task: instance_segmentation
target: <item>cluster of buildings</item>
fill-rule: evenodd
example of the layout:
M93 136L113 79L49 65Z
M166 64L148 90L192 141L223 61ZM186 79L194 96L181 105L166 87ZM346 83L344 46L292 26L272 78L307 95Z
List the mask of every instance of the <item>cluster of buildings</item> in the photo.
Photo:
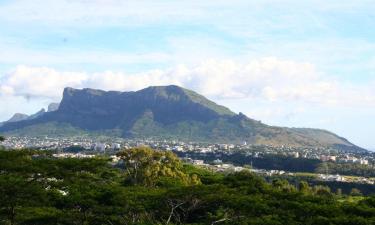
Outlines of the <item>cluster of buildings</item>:
M245 142L238 144L226 144L220 143L216 144L208 143L199 143L165 140L132 140L119 138L97 137L70 137L72 138L63 137L59 138L55 137L27 137L9 137L1 144L6 148L18 149L25 148L35 148L43 150L55 150L62 151L70 148L79 147L82 151L105 152L112 152L137 146L149 146L156 149L168 150L178 152L195 152L204 153L231 154L235 152L241 152L248 156L256 157L261 157L265 155L279 155L288 157L299 158L317 159L322 161L326 161L350 163L356 163L366 165L375 164L375 152L361 153L342 152L332 148L314 147L296 147L284 146L278 147L263 145L250 145Z
M187 158L183 158L184 161L191 164L209 169L212 171L221 172L237 172L245 170L255 173L262 176L295 176L295 173L287 172L283 170L273 170L257 169L238 166L232 165L234 164L224 163L218 159L213 161L211 164L207 163L203 160ZM375 185L375 180L373 179L362 177L357 177L349 176L351 177L344 176L337 174L336 175L330 174L317 174L315 177L316 180L327 181L343 182L354 183L368 184Z
M334 175L330 174L319 174L318 177L319 180L328 181L345 182L356 183L369 184L373 185L375 184L375 180L373 179L363 177L343 176L338 174Z
M217 143L219 144L185 142L179 141L161 140L133 140L118 138L88 137L74 137L68 138L64 137L60 138L52 137L9 137L1 144L7 148L17 149L26 148L35 148L43 150L57 150L62 151L74 147L79 147L82 151L105 152L114 152L123 149L130 148L136 146L145 145L157 149L168 150L178 152L194 152L205 153L230 154L234 152L242 152L248 156L256 157L261 157L265 155L279 155L287 157L300 158L317 159L323 161L329 161L343 163L356 163L364 165L375 165L375 153L357 153L343 152L332 148L312 147L294 147L284 146L278 147L263 145L250 145L245 142L238 144L229 144Z
M138 146L149 146L155 149L168 150L187 156L194 153L204 154L212 154L217 158L208 164L202 159L184 157L185 161L192 164L209 168L215 171L240 171L246 169L258 174L267 176L282 175L292 175L294 174L280 170L269 170L248 168L225 163L221 160L222 156L239 153L256 158L268 155L278 155L287 157L298 158L318 159L324 162L355 163L365 165L375 165L375 153L350 153L328 148L317 148L278 147L263 145L250 145L245 142L240 144L226 144L220 143L216 144L206 143L199 143L165 140L133 140L118 138L88 137L57 138L53 137L8 137L2 144L5 148L14 149L31 148L45 150L56 150L55 157L64 158L91 158L98 154L104 153L110 156L114 164L118 162L119 158L114 155L121 149L127 149ZM317 179L328 181L351 182L366 183L373 184L375 181L365 178L355 178L347 179L346 177L338 175L320 174Z
M346 181L345 177L337 174L338 175L324 174L319 174L318 177L320 180L329 181L345 182Z
M74 153L57 153L52 155L54 156L52 157L61 158L92 158L96 157L96 155L90 154Z
M43 150L63 150L73 146L78 146L87 151L91 150L100 152L123 149L143 145L149 146L156 149L169 150L179 152L192 152L209 153L216 152L220 153L235 152L244 152L255 157L260 157L267 154L274 155L281 155L296 158L303 158L318 159L322 161L357 163L366 165L375 162L375 153L354 153L339 151L333 148L315 147L297 147L283 146L279 147L263 145L251 145L245 142L238 144L226 144L220 143L216 144L208 143L199 143L165 140L162 141L149 139L139 140L132 140L120 138L96 137L45 137L25 137L9 137L2 143L3 147L16 149L27 148L35 148Z
M348 163L357 163L363 165L369 165L369 160L368 158L364 158L353 156L349 154L345 154L340 156L339 157L335 155L321 155L319 159L324 162L331 161L331 162Z
M109 150L119 150L126 145L121 145L122 139L106 139L90 137L70 137L72 138L63 137L59 138L55 137L25 137L27 136L20 137L16 136L16 137L9 136L11 137L7 137L5 141L0 144L6 148L13 149L21 149L30 148L44 150L62 150L75 147L78 147L83 150L91 151L103 152Z

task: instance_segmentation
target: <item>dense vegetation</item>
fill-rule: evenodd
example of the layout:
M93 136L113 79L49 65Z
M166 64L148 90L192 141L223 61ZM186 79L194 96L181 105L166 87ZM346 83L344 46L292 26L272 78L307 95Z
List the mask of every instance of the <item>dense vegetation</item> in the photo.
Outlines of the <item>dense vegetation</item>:
M187 165L183 165L175 155L169 152L154 151L148 148L138 148L121 151L118 155L122 160L122 164L113 164L105 157L82 159L67 158L63 159L54 158L46 152L23 151L0 151L0 224L26 224L31 225L44 224L81 224L106 224L110 225L125 224L274 224L341 224L375 224L375 197L360 197L355 201L350 201L345 197L340 197L331 193L329 188L321 186L310 187L306 182L301 182L296 186L289 184L286 180L277 179L268 183L261 178L249 172L226 174L213 173Z
M351 175L356 176L371 177L375 177L375 168L372 166L368 165L364 165L352 163L340 163L326 162L328 163L324 163L320 164L316 171L320 173L324 173L328 170L329 173L334 174Z
M321 162L320 160L316 159L298 158L294 158L289 156L285 156L274 154L264 155L261 157L254 157L250 155L247 155L241 152L236 152L231 154L220 154L220 158L223 162L228 163L232 163L236 165L242 166L247 165L251 165L255 168L271 170L283 170L293 172L314 172ZM188 155L193 158L205 160L207 162L211 162L218 158L217 153L201 153L197 152L195 153L189 152ZM184 157L186 153L176 152L179 156Z
M271 181L276 178L288 180L289 183L296 185L303 181L308 183L311 186L325 186L329 188L331 192L336 193L350 195L353 193L353 190L359 194L367 195L367 196L375 194L375 189L373 184L350 182L326 181L317 179L313 174L307 174L299 173L293 176L283 175L274 175L270 177L266 176L264 177L267 181Z
M356 163L346 163L324 162L318 159L300 158L296 158L275 154L262 155L261 157L255 157L251 155L247 155L242 152L237 152L229 154L220 154L220 157L217 156L217 153L198 153L200 152L193 153L175 152L181 157L189 156L195 159L202 159L208 162L212 162L216 159L219 158L226 163L230 163L241 166L248 165L252 165L254 168L270 170L283 170L291 172L297 172L320 173L324 174L327 172L331 174L336 174L354 176L375 177L375 167L368 165L363 165Z
M282 170L292 172L320 173L324 174L327 172L330 174L337 174L353 176L357 176L374 177L375 175L373 167L365 165L355 164L344 164L329 162L323 162L317 159L297 158L275 154L264 155L260 157L256 157L242 153L244 152L237 152L230 154L220 154L219 156L215 153L198 153L200 152L193 153L175 152L181 157L191 157L195 159L202 159L211 164L215 159L220 158L225 163L231 163L240 166L252 166L253 168L271 170ZM363 193L368 195L371 194L375 194L375 189L373 185L360 183L351 183L318 181L315 177L307 176L280 176L284 179L288 179L292 184L297 184L302 180L308 181L312 185L324 185L329 186L331 190L335 192L340 189L344 194L349 194L353 188L359 189Z

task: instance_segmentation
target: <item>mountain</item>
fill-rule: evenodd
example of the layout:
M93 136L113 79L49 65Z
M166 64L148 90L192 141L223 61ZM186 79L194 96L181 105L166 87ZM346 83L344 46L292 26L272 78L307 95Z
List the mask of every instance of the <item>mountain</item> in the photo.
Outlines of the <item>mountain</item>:
M16 113L8 120L0 123L0 126L5 124L8 123L21 122L19 121L31 120L39 117L45 113L46 112L45 109L41 109L41 110L35 113L36 114L29 115L20 113Z
M17 122L26 120L30 120L35 119L43 115L46 111L43 107L42 109L35 113L31 115L24 114L20 113L15 113L9 120L2 122L0 122L0 126L1 126L7 123L13 122ZM48 111L46 112L51 112L56 111L59 107L60 103L50 103L48 106Z
M19 113L15 113L10 119L5 122L18 122L24 120L26 120L29 116L25 114Z
M48 106L48 111L46 112L52 112L58 110L60 103L50 103Z
M36 113L31 115L26 118L26 120L31 120L37 118L41 116L46 112L44 108L41 109L41 110Z
M132 92L105 91L92 89L82 89L64 88L62 101L55 111L46 112L36 118L14 122L7 123L0 127L0 132L17 135L28 135L32 134L47 135L67 135L100 134L130 138L178 139L183 140L222 143L240 143L244 141L254 144L260 144L278 146L286 146L333 147L346 150L360 151L364 150L345 139L325 130L301 128L289 128L270 126L252 119L241 113L237 114L225 107L217 104L197 93L177 86L155 86Z

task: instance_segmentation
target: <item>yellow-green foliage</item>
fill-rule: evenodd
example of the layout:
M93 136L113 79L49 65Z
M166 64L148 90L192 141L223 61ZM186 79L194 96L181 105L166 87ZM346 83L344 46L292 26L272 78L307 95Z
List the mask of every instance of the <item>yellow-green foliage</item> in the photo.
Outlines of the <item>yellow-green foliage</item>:
M172 178L174 182L186 185L199 184L200 182L199 178L195 175L188 175L182 171L182 164L179 158L173 153L169 151L162 151L154 150L148 147L136 147L119 152L117 155L123 160L128 179L132 184L148 186L154 186L160 181L165 181Z

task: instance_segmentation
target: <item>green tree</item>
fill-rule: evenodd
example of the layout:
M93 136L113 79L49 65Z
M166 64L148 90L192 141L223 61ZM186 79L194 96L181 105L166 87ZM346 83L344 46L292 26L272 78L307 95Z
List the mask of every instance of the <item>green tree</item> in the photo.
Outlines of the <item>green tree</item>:
M307 194L311 193L311 189L309 185L306 181L301 181L299 184L299 188L300 192L304 193L302 194Z
M372 177L375 176L375 171L373 166L369 165L364 165L357 163L339 163L329 162L320 163L316 170L317 173L321 173L325 174L327 170L329 174L338 174L356 176Z
M360 190L356 188L352 188L350 194L350 195L355 196L361 196L362 194Z
M342 190L343 189L339 188L336 190L336 195L340 197L342 196Z
M275 188L284 192L290 192L295 191L295 187L288 182L288 181L284 179L280 179L279 178L272 180L272 186Z
M5 137L4 136L0 136L0 142L1 142L5 141Z
M123 161L127 175L127 179L130 183L134 185L155 186L158 181L164 180L169 178L173 178L173 180L182 184L196 184L200 183L199 179L195 176L190 176L182 171L183 166L179 158L173 153L169 151L162 151L154 150L148 147L138 147L122 151L117 154Z
M317 185L315 185L313 189L314 189L314 193L317 195L329 198L333 197L332 196L331 189L327 186Z
M24 207L36 207L46 203L46 197L44 189L45 188L44 183L40 176L37 167L33 164L31 154L32 156L32 151L0 151L0 209L2 220L6 221L10 224L17 224L17 215Z
M45 205L45 193L42 186L38 182L27 180L23 177L12 174L6 175L0 175L0 210L5 218L3 219L9 222L10 225L16 224L17 215L20 209L24 207L35 207L44 203Z

